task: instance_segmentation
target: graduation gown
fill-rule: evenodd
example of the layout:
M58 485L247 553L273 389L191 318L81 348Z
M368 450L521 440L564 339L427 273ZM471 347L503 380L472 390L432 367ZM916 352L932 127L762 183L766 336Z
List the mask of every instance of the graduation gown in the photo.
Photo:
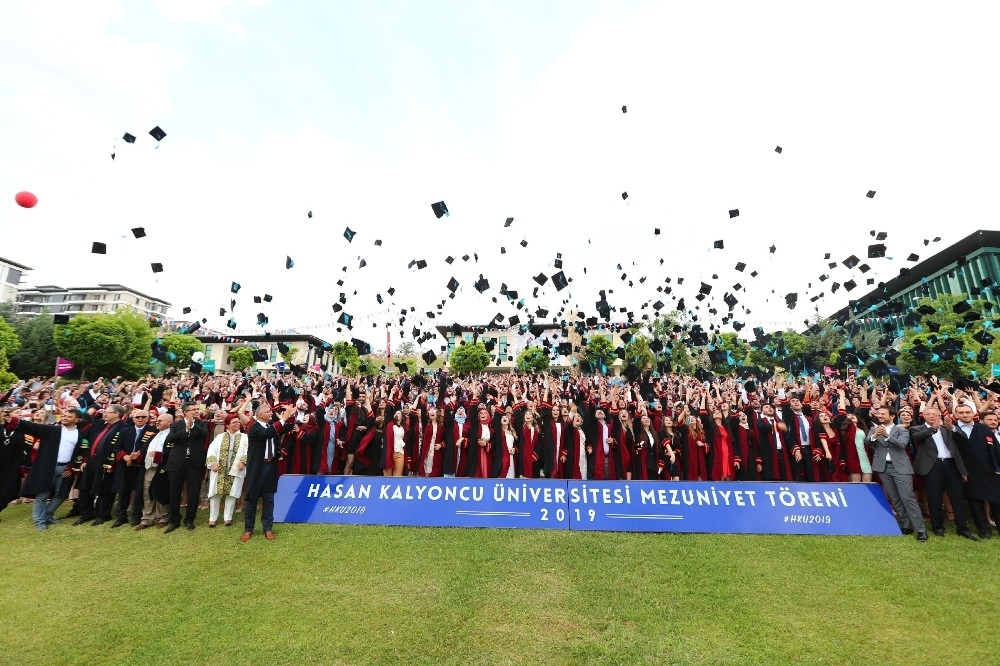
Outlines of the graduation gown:
M115 451L120 446L131 446L130 440L134 437L134 428L129 427L123 420L109 426L102 420L93 423L88 433L91 444L86 460L86 466L79 482L80 487L90 494L95 496L112 491L114 475L116 466ZM124 440L120 445L119 439Z
M968 498L993 504L1000 503L1000 453L996 435L983 424L975 423L971 432L971 436L967 437L958 425L953 432L953 438L956 442L968 472L968 482L964 490Z
M595 480L622 480L626 478L628 454L620 445L610 424L596 422L588 440L588 446L592 442L594 463L591 478ZM607 437L605 437L603 425L607 425ZM605 477L605 462L607 462L608 473ZM605 454L605 444L609 450Z
M582 428L570 425L563 429L563 443L560 456L564 460L562 467L564 478L569 479L586 480L590 479L594 465L594 459L593 448ZM587 453L586 448L591 448L591 453ZM581 464L585 468L581 471Z
M62 434L62 426L57 424L51 425L36 424L29 421L13 418L8 425L8 430L12 429L19 433L29 435L36 438L39 444L35 459L20 491L20 495L31 496L50 490L54 477ZM85 460L85 453L89 451L89 441L81 430L77 427L78 443L68 468L78 470ZM73 477L63 478L55 496L64 498L68 496ZM18 483L20 480L20 467L18 467Z
M734 463L739 463L740 469L735 471L735 479L742 481L757 481L759 477L756 470L757 456L751 435L753 429L740 427L738 423L730 431L733 435Z
M562 444L563 431L571 425L562 422L558 430L556 426L557 418L553 413L553 407L545 402L539 404L539 411L541 418L542 472L546 478L561 478L561 471L560 452Z
M425 426L421 443L420 451L415 471L420 476L442 477L443 472L443 455L445 448L445 428L443 424L437 425L432 423ZM430 458L431 466L431 472L427 474L426 470L428 458ZM435 449L435 446L440 446L440 449Z
M766 481L792 481L793 472L787 439L783 441L782 450L777 450L776 419L773 423L763 416L758 422L757 426L759 437L758 462L762 465L761 480Z
M659 439L655 431L639 428L634 437L633 451L631 468L633 480L658 480L663 466L660 458L662 449Z
M490 455L492 451L492 434L493 430L489 424L480 423L478 419L472 422L467 435L468 447L462 455L465 459L463 476L470 478L488 478L491 467ZM487 442L485 448L479 445L479 439L483 439Z
M493 439L491 443L492 455L490 478L506 478L510 472L513 479L518 477L517 471L520 466L518 440L516 432L512 433L512 441L508 443L507 438L508 432L498 426L493 432Z
M31 461L31 453L34 439L32 435L26 435L24 431L16 430L16 424L12 418L12 425L0 432L0 511L21 495L21 485L22 467L28 467Z
M526 427L522 425L518 430L520 434L520 449L518 476L526 478L538 478L538 472L541 468L541 458L539 454L540 442L540 432L537 427Z

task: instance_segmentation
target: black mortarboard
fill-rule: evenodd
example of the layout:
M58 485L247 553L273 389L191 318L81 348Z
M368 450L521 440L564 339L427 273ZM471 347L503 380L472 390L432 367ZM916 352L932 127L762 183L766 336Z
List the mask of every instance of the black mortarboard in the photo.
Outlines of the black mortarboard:
M256 304L260 304L262 302L262 298L259 296L254 296L253 298L253 302Z
M454 261L454 257L450 256L448 256L445 260L449 265L453 263Z
M526 240L522 240L521 239L520 244L522 247L527 247L528 244Z
M353 316L343 311L338 319L338 323L339 323L349 328L352 326Z
M909 261L915 262L919 260L919 256L915 253L911 253L907 258L908 262Z
M163 264L161 263L151 263L151 268L153 273L158 273L163 272Z
M699 293L707 295L711 293L712 289L712 285L702 282L699 291Z
M440 201L432 204L432 209L437 219L449 214L448 209L444 201Z
M621 107L622 113L627 113L627 107L628 106L624 105Z
M739 216L739 210L737 209L732 209L730 210L729 211L729 216L731 219Z
M237 324L235 318L230 318L227 322L227 327L233 330L237 329Z
M873 190L869 190L866 195L869 198L874 198L876 192Z
M879 241L883 241L886 240L887 236L887 232L881 231L882 232L877 232L875 235L875 240Z
M367 264L365 259L363 258L362 258L359 263L359 269L364 268Z
M627 190L626 192L622 192L622 194L621 195L623 200L627 200L628 196Z
M776 251L776 246L772 244L769 249L770 254L774 254Z
M860 259L854 255L852 255L846 259L842 262L844 266L850 269L854 268L856 266L860 263Z
M658 236L661 233L660 228L654 228L654 235Z
M847 281L843 285L848 292L852 291L857 286L856 282L852 279Z
M886 250L886 246L883 244L873 244L868 246L868 258L878 258L885 257ZM852 268L849 265L848 268Z
M983 345L989 345L995 340L994 336L984 329L972 336L975 341Z
M447 284L447 289L453 293L459 288L459 283L453 276Z
M226 312L226 309L224 308L220 308L219 311L219 316L225 316Z
M422 355L423 362L428 365L432 365L437 358L436 354L431 350L429 350Z
M735 271L736 270L740 272L743 272L746 267L746 264L742 262L738 262L735 267Z
M474 285L475 289L481 293L490 288L489 281L480 274L479 279Z
M278 342L277 345L280 354L286 354L289 352L290 348L288 345L282 342Z
M775 151L776 153L781 154L782 152L782 148L779 144L779 146L776 146Z
M557 258L554 262L553 266L557 269L562 269L563 267L563 263L561 259Z
M150 130L149 134L158 142L165 138L166 134L159 126L157 126Z
M135 136L127 132L122 137L125 142L132 144L135 142L136 138Z
M182 310L182 314L188 314L191 312L191 308L189 307L184 307Z
M291 269L294 265L294 261L292 260L290 256L286 256L285 268L287 269Z
M713 248L716 249L724 249L724 239L719 239L721 240L716 240L713 244Z
M371 353L371 348L370 344L362 340L356 338L352 338L351 343L355 348L358 352L359 355L363 356L367 355Z
M202 364L197 362L192 361L189 367L189 371L193 374L200 374L202 370Z
M64 325L68 324L70 319L69 315L63 314L54 314L53 317L53 323L57 325Z
M92 253L97 254L106 254L106 244L102 242L92 242Z
M516 326L520 324L520 320L518 315L514 315L508 318L508 319L510 326Z
M418 269L423 269L427 267L427 263L426 260L421 259L416 262L416 265Z
M241 287L240 283L235 282L231 282L231 293L238 293Z
M357 233L353 231L348 227L346 227L343 236L349 241L347 242L352 242L353 238L356 234Z
M257 314L257 324L261 326L268 324L269 320L266 314L262 312Z
M797 303L797 293L790 293L785 296L786 305L790 309L794 309Z
M470 256L467 254L465 255L463 255L462 259L465 263L466 262L469 260Z
M960 314L965 313L971 309L971 305L966 301L959 301L952 306L953 313Z
M313 216L313 214L311 210L309 212L308 210L307 216L310 220Z
M136 227L131 229L131 231L136 239L145 238L146 234L144 227Z
M560 291L568 286L568 283L564 274L562 270L550 277L553 283L557 290Z
M509 217L505 219L504 228L510 227L514 220L514 218L513 217Z
M268 359L268 353L266 349L263 348L253 349L253 358L255 362L266 362Z

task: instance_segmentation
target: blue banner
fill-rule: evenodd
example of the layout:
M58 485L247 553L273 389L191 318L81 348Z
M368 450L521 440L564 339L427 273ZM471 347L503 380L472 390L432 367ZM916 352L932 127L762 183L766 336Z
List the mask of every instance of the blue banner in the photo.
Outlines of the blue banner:
M282 475L275 499L275 518L277 522L459 527L528 528L537 529L569 529L567 489L565 481L536 480L516 482L512 480L350 476L316 476Z
M881 487L875 484L846 483L696 482L641 481L637 482L600 482L568 481L570 529L613 531L887 536L900 536L900 531Z
M457 527L481 527L615 531L841 535L898 536L900 532L881 487L874 484L847 483L639 482L582 481L283 475L275 499L276 522Z

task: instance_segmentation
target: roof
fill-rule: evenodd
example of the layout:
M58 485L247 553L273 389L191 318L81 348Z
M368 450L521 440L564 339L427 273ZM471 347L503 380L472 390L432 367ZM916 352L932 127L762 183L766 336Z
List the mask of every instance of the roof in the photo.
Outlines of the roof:
M990 248L1000 249L1000 231L978 230L968 236L910 268L908 274L895 277L885 282L881 288L874 289L858 299L859 304L866 308L871 305L887 300L919 283L921 278L929 277L946 269L954 268L959 257L968 256L979 250ZM827 319L835 319L842 314L850 314L851 305L848 305L830 315Z
M50 292L84 292L107 291L125 291L145 299L169 306L173 304L162 299L148 295L126 286L119 284L99 284L98 286L84 287L72 287L66 288L55 285L38 285L34 287L23 288L18 291L25 292L35 291L43 293Z
M237 343L268 343L287 342L304 341L314 346L319 347L331 344L324 340L313 335L299 334L294 333L286 334L254 335L247 335L231 336L221 332L219 333L196 335L195 336L200 342L220 342L219 338L231 338Z
M2 257L0 257L0 262L5 263L9 265L24 271L30 271L35 270L24 265Z

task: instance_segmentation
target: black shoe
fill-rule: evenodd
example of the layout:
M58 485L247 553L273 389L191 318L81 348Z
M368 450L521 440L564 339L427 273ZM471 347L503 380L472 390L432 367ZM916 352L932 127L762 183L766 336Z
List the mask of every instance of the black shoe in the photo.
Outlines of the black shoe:
M972 541L979 541L979 538L977 537L968 530L958 531L958 536L968 539Z
M94 520L92 524L92 526L98 526L108 522L108 520L103 518L99 518L95 520Z
M186 521L185 526L188 531L192 531L196 528L193 522L187 522Z
M984 530L980 530L979 534L979 538L982 540L986 540L991 538L992 536L992 532L990 531Z
M66 519L75 517L79 517L79 512L75 509L77 508L73 508L67 514L62 517L62 519Z
M926 532L924 531L919 531L921 532L917 532L917 536L916 537L919 542L924 542L928 541L928 536Z
M130 526L134 527L138 526L141 522L141 518L140 520L133 520L129 522Z
M179 525L170 523L167 526L163 531L164 534L169 533L179 528Z
M112 529L120 527L126 524L127 521L123 519L118 519L111 525Z
M902 534L905 535L912 535L914 532L913 528L903 528L902 530Z
M945 530L942 528L933 528L932 531L936 536L941 537L945 537Z
M92 518L88 518L81 517L77 518L78 519L71 524L74 526L78 526L86 523L91 522Z

